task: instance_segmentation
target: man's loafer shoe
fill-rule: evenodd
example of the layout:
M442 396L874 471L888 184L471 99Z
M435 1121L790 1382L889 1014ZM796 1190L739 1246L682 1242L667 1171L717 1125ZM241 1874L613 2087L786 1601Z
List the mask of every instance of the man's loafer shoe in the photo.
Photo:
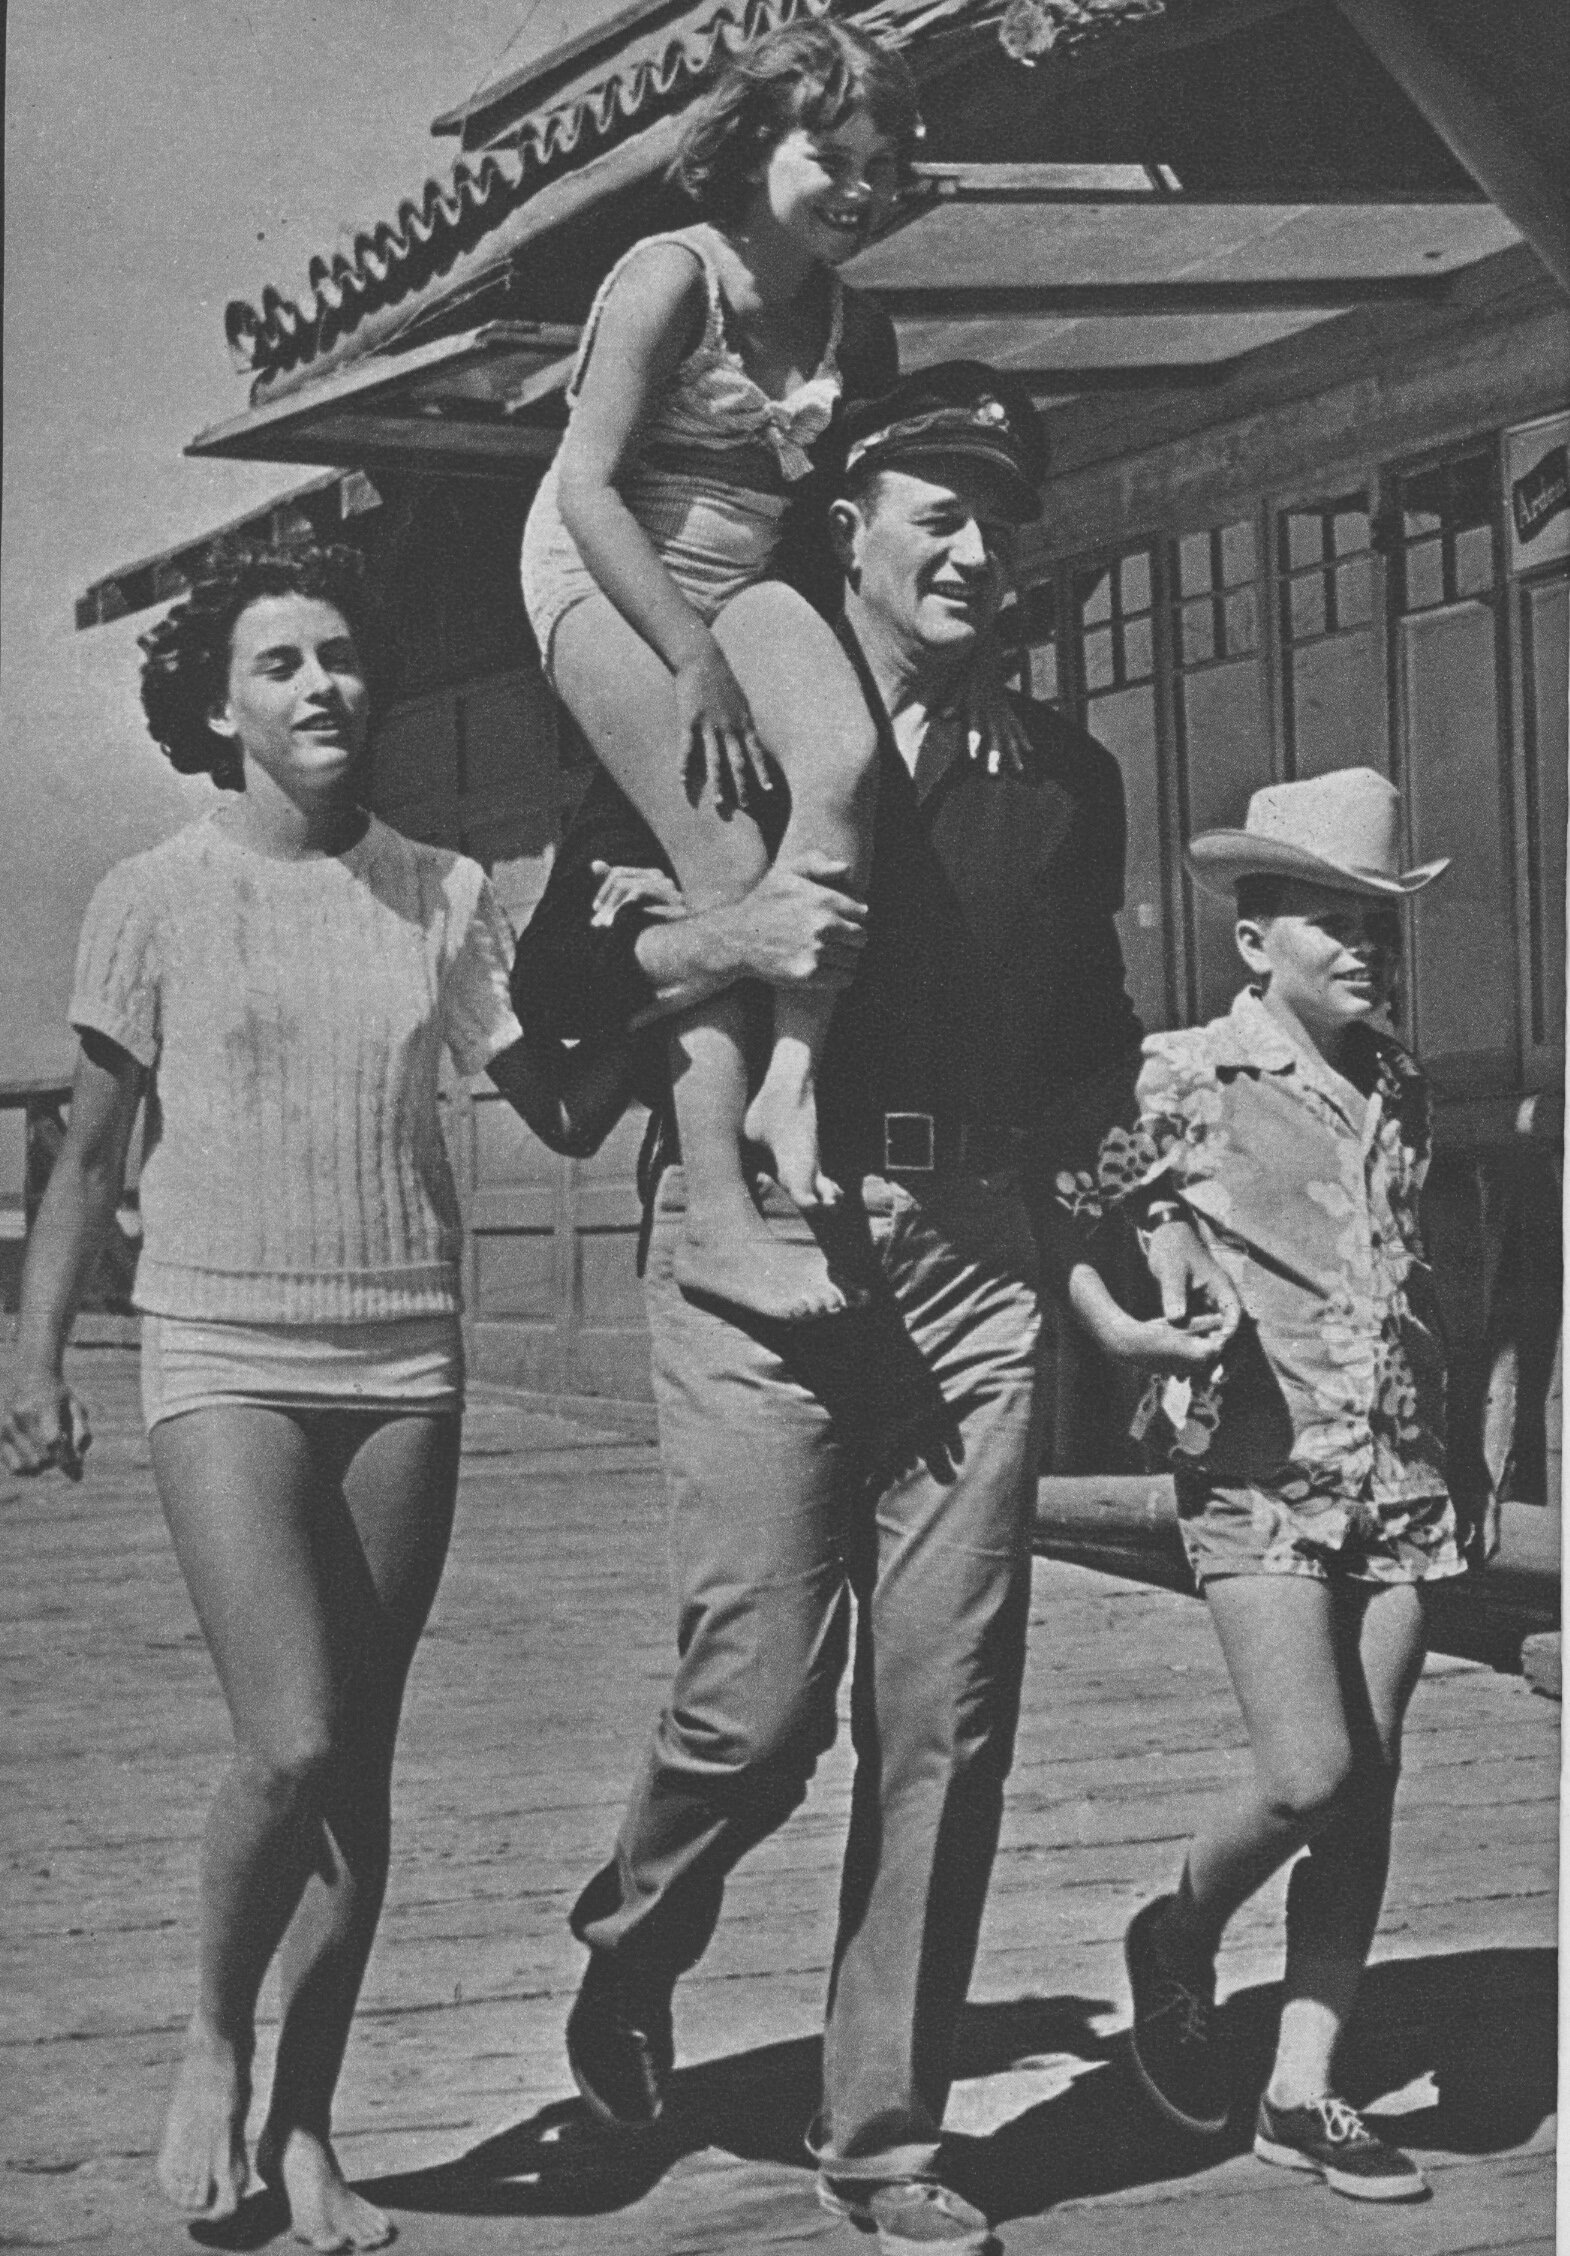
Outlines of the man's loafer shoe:
M863 2183L819 2174L818 2197L822 2208L868 2233L875 2233L880 2256L984 2256L998 2247L985 2216L946 2185L927 2179Z
M592 1956L566 2025L567 2061L587 2108L603 2125L620 2130L649 2129L662 2118L674 2055L669 1985L627 1979L605 1956Z

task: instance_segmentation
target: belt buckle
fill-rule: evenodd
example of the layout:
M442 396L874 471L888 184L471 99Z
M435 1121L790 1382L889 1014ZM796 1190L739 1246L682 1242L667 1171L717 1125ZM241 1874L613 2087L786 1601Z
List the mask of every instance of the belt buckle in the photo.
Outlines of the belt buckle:
M936 1125L934 1116L926 1112L890 1112L883 1115L884 1167L890 1173L933 1173L936 1169Z

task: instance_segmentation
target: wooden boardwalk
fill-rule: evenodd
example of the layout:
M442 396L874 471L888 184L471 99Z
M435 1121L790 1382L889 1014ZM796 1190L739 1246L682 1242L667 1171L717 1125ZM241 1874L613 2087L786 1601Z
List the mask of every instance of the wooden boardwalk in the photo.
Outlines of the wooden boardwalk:
M352 2174L397 2214L404 2247L436 2256L665 2256L867 2245L817 2211L797 2142L810 2105L849 1769L843 1746L825 1764L807 1807L736 1874L716 1945L678 1994L679 2088L672 2135L660 2153L623 2162L589 2136L570 2094L559 2034L580 1964L563 1919L572 1894L606 1845L669 1659L659 1489L652 1449L613 1430L480 1397L472 1411L454 1555L412 1688L399 1775L393 1884L341 2095L339 2147ZM1016 2256L1244 2256L1325 2250L1420 2256L1552 2248L1557 1711L1521 1683L1457 1661L1434 1662L1414 1706L1391 1892L1347 2079L1355 2099L1379 2102L1432 2171L1434 2199L1406 2210L1368 2210L1255 2163L1239 2141L1218 2156L1169 2143L1134 2099L1120 2052L1122 1926L1142 1895L1167 1879L1198 1802L1240 1766L1239 1730L1204 1613L1193 1601L1038 1562L1025 1722L950 2119L958 2166ZM225 1712L167 1547L134 1412L134 1358L122 1350L78 1351L77 1378L100 1432L83 1485L0 1483L6 1649L4 2011L0 2108L0 2247L99 2247L129 2256L193 2245L156 2196L150 2164L189 1994L197 1830L228 1742ZM1245 1915L1223 1958L1222 1986L1244 2074L1263 2074L1279 1960L1279 1886ZM279 2217L258 2199L218 2244L260 2249L279 2232Z

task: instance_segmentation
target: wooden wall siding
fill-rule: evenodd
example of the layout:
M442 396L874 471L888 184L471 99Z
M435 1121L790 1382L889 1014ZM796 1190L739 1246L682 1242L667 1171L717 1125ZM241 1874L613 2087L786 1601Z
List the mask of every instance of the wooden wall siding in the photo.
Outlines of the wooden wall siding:
M465 1291L470 1362L476 1375L539 1393L585 1395L640 1402L650 1398L648 1344L635 1265L639 1212L634 1170L646 1115L637 1110L622 1121L598 1153L582 1161L565 1161L548 1152L483 1082L463 1099L454 1122L455 1162L467 1216Z
M1570 583L1563 571L1516 586L1511 617L1515 645L1514 704L1521 717L1522 742L1521 777L1526 878L1522 901L1523 953L1528 969L1527 1060L1534 1080L1551 1062L1563 1038L1566 1007L1566 868L1560 848L1570 822L1567 789L1570 753L1566 683L1570 673Z

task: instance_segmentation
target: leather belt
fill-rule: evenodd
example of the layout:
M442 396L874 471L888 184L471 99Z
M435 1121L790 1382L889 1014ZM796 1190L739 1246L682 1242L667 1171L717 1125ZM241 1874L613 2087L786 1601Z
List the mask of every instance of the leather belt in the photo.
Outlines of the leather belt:
M863 1153L864 1170L896 1179L929 1177L947 1173L988 1174L1019 1164L1024 1154L1024 1131L1007 1125L977 1122L950 1114L903 1110L886 1112L874 1126L874 1149Z

